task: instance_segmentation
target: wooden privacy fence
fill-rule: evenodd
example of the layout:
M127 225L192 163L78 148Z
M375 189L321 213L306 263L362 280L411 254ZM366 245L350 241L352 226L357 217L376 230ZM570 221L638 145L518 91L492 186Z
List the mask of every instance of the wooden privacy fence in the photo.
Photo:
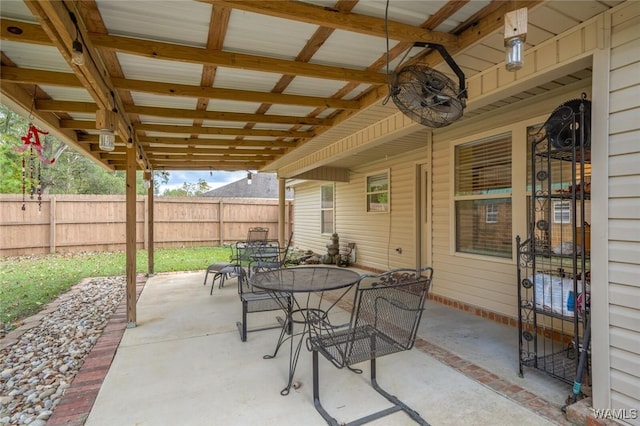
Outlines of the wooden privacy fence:
M40 210L36 201L27 198L26 209L22 210L22 195L0 195L0 256L89 251L125 250L126 196L94 195L59 195L43 196ZM278 200L267 199L193 197L154 197L154 247L214 246L245 239L249 227L259 226L268 228L270 238L276 239L278 235ZM149 203L147 196L138 196L136 206L136 236L137 248L148 248L147 223ZM292 228L293 202L287 200L285 214L285 234L287 238Z

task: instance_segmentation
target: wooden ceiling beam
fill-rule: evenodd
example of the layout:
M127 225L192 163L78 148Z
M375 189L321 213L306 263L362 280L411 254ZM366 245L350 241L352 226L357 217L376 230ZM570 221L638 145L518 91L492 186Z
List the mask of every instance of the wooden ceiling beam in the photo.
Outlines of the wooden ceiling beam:
M229 100L261 103L266 103L316 107L321 106L329 108L358 110L360 105L359 101L296 95L292 95L231 89L226 89L179 84L166 83L118 78L113 77L112 81L115 89L169 96L175 96ZM84 87L80 80L73 73L67 73L6 66L2 66L1 71L0 81L8 83L31 84L38 84L79 88ZM126 111L126 104L121 108Z
M329 108L344 109L359 109L360 105L358 101L315 97L309 96L280 94L232 89L227 89L178 84L126 79L114 79L115 86L119 89L155 94L173 96L219 99L250 102L308 106L325 106Z
M101 48L150 58L191 63L270 72L281 74L292 74L331 80L348 81L370 84L386 84L386 76L380 73L346 68L292 61L281 59L196 47L118 36L94 33L90 35L92 43L96 46Z
M133 131L147 131L169 133L182 133L191 134L196 133L210 135L227 135L246 136L269 137L279 137L310 138L315 136L315 132L260 129L230 128L218 127L205 127L193 126L171 125L141 124L136 124Z
M458 44L458 38L452 34L427 30L422 28L394 21L389 21L385 23L384 19L354 13L333 8L320 6L296 1L228 0L199 0L204 2L227 7L321 26L385 38L388 30L389 39L407 42L429 42L441 44L447 47L452 47Z
M147 131L169 133L175 133L217 135L248 136L267 137L309 138L313 137L316 133L301 131L294 131L263 129L256 129L236 128L189 126L177 125L141 124L137 124L133 128L134 132L143 131ZM94 120L74 120L66 119L59 122L59 128L89 131L96 129Z
M246 140L248 139L239 140L235 139L198 139L192 138L188 139L174 138L165 138L140 136L139 138L144 145L186 145L209 146L222 146L260 148L290 148L294 146L294 142L289 142L280 140L274 141Z
M76 74L72 73L39 70L26 68L6 66L1 66L1 77L2 81L23 84L32 84L58 86L77 88L85 88Z
M159 137L139 136L138 138L143 146L159 145L174 146L212 146L229 147L252 148L290 148L295 146L295 143L281 140L270 141L260 140L217 139L191 138ZM84 134L78 134L78 143L98 143L98 135Z
M154 170L170 171L175 170L192 170L207 171L222 170L226 171L259 170L265 166L266 162L256 162L252 163L244 162L207 162L202 164L198 163L170 161L166 162L157 162L154 163ZM108 160L108 164L116 170L123 170L126 168L126 164L124 160L112 161L114 160Z
M153 163L166 163L173 162L187 164L190 162L211 163L223 164L227 163L231 164L241 162L247 164L265 164L273 159L273 156L242 156L220 155L201 155L187 154L183 155L161 154L157 154L155 155L150 155L149 158ZM124 155L125 151L125 147L116 147L116 151L114 153L106 154L112 157L114 161L120 160L120 161L125 162L126 160ZM123 157L121 159L117 156Z
M90 42L86 28L77 9L77 3L55 2L43 0L25 0L25 4L33 14L48 37L64 58L83 86L101 109L116 110L116 131L121 135L129 135L131 126L129 118L123 111L122 101L114 89L108 72L104 68L95 48ZM81 39L84 46L83 53L85 60L84 65L77 65L72 62L72 43L77 38ZM141 146L136 146L143 158L139 162L142 168L150 168L145 158L144 151Z
M218 156L222 155L241 156L251 155L252 156L268 156L281 155L284 151L279 149L275 150L259 149L237 149L233 148L227 149L213 148L197 148L181 146L167 147L151 147L147 146L146 151L150 157L161 154L174 154L178 155L183 154L192 154L200 156Z
M97 107L96 103L88 102L62 101L49 100L39 100L35 102L37 111L54 112L62 112L85 113L95 114Z
M386 84L386 77L383 73L316 64L224 51L220 50L174 44L92 32L87 35L93 45L106 51L121 52L156 59L160 59L214 66L218 66L293 75L301 75L311 77L369 84ZM27 43L54 45L43 30L38 25L9 20L2 20L2 39ZM8 31L9 26L22 29L22 34L14 34Z
M127 105L126 108L128 113L159 117L181 118L197 120L211 120L241 122L271 123L276 124L292 124L322 126L332 126L332 119L308 117L239 113L219 111L200 111L168 108Z
M451 47L447 49L448 53L452 56L480 43L482 40L496 31L504 28L504 15L508 12L521 8L533 9L545 3L546 0L537 0L521 1L499 1L490 9L494 9L489 14L480 18L474 20L473 22L464 24L465 29L459 35L459 45ZM433 51L426 55L424 59L421 63L426 63L432 66L442 62L442 59L438 52Z
M294 116L268 115L258 114L237 113L220 111L207 111L172 108L138 106L126 104L125 107L127 113L131 115L144 115L148 116L198 120L208 120L242 122L248 122L301 125L328 126L332 126L332 120L327 118L321 118ZM97 108L97 104L90 102L60 101L49 100L38 100L36 103L36 109L40 111L53 112L95 113Z
M34 114L41 123L40 125L46 125L46 130L55 132L55 135L71 147L77 150L87 157L94 161L99 162L97 156L85 150L80 142L77 138L77 134L73 130L60 128L60 119L52 113L43 111L31 111L31 105L33 100L32 96L17 84L8 83L0 85L0 92L3 96L3 102L10 106L13 104L18 108L23 110L25 114L29 113ZM108 168L105 164L99 163L103 167Z
M26 22L7 19L3 18L0 22L0 39L4 40L49 46L54 45L50 38L40 25Z

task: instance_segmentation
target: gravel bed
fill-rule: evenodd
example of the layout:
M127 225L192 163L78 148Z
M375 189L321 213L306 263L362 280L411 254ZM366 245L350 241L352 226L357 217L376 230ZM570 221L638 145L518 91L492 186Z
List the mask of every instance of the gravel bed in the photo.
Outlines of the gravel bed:
M61 297L51 312L46 314L37 325L25 331L15 343L9 345L0 351L0 425L20 425L43 426L51 415L107 324L109 318L123 299L125 292L125 277L93 278L78 285Z

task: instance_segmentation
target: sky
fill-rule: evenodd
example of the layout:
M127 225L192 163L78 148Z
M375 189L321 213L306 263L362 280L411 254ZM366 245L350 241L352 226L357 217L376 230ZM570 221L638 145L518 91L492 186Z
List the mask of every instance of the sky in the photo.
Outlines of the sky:
M207 171L169 171L169 182L165 186L164 184L160 185L159 194L161 194L167 189L172 189L181 188L185 182L188 183L196 183L201 179L205 180L208 184L211 190L235 181L246 178L248 172L244 171L227 172L223 171L215 171L211 172Z

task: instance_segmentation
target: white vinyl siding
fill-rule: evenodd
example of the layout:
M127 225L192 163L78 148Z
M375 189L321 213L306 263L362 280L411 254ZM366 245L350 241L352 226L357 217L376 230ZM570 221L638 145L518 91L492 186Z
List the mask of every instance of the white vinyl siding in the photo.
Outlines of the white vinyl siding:
M384 270L399 267L416 267L415 196L416 162L426 160L426 149L421 149L372 165L365 166L352 170L349 183L336 182L335 189L336 232L342 240L352 241L356 243L358 265L377 270ZM328 237L320 235L318 203L320 187L327 182L307 182L296 187L296 243L299 248L312 250L318 254L325 253ZM382 168L389 171L391 202L389 214L367 214L364 192L366 175L377 174ZM318 218L315 227L307 228L313 221L313 216ZM402 255L395 251L397 247L402 247Z
M433 293L493 312L517 318L517 296L515 256L515 245L512 259L489 259L485 256L456 252L455 242L454 183L455 145L510 133L512 140L512 159L513 163L512 190L512 238L518 235L525 237L527 232L526 187L526 165L527 127L544 122L553 109L566 100L579 97L582 92L588 92L588 81L584 86L558 92L554 97L535 102L530 102L518 109L487 115L478 120L470 119L467 126L456 129L440 129L433 135L432 168L432 264L438 275L437 285L432 289Z
M611 401L611 408L631 410L640 408L640 279L640 158L640 107L638 101L640 90L640 31L640 2L630 2L625 7L612 15L612 30L610 55L609 136L608 177L609 199L608 285L609 289L609 345ZM623 420L628 424L640 425L640 418Z
M334 184L330 184L321 186L321 201L320 199L321 207L321 232L324 234L330 234L334 232L335 226L335 196L334 198L335 191Z

